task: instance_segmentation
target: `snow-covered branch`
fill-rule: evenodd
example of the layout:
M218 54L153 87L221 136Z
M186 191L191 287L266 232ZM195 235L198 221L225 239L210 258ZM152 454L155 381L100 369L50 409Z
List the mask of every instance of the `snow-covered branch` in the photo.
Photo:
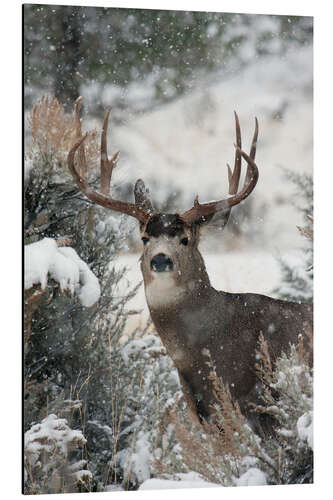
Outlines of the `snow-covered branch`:
M99 300L100 294L100 286L98 280L85 262L81 260L74 249L70 247L58 247L56 240L49 238L45 238L40 241L25 246L25 290L29 289L34 285L40 285L44 290L50 277L59 283L61 291L67 291L72 294L77 293L82 305L86 307L91 307Z

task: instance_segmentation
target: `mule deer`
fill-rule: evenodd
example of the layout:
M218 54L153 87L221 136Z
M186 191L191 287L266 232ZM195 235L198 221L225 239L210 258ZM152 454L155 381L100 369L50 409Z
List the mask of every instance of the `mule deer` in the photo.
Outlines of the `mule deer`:
M256 146L258 134L258 123L255 119L255 130L249 155L242 150L239 120L235 112L236 131L235 162L233 171L228 164L229 195L226 199L201 204L196 196L193 206L182 214L161 213L154 209L142 179L136 182L134 190L135 202L131 203L115 200L109 193L112 171L116 164L117 152L110 161L107 156L107 142L106 138L110 109L105 116L101 138L101 189L98 193L90 187L84 176L79 174L74 164L75 155L78 150L79 172L85 172L84 155L81 148L86 136L81 137L68 153L68 167L78 187L92 202L136 218L139 222L143 251L141 265L147 302L154 325L177 369L188 408L197 420L209 419L213 414L214 393L207 363L208 352L217 374L230 388L231 394L238 402L242 411L249 417L248 403L258 401L258 387L255 369L255 357L259 333L263 334L273 361L284 350L288 350L290 343L296 343L298 336L306 331L312 323L312 309L310 305L284 301L253 293L231 293L216 290L211 286L203 258L198 249L200 228L209 222L216 212L221 212L224 225L227 223L232 207L246 199L256 186L258 179L258 169L255 163ZM243 188L238 192L242 157L248 164ZM77 123L80 123L77 103L75 109Z

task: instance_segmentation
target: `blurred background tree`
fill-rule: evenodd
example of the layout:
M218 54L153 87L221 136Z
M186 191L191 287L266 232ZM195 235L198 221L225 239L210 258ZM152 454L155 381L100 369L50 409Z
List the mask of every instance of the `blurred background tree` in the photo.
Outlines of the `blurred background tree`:
M131 88L141 82L150 92L149 108L177 97L196 86L209 73L212 77L218 69L227 75L254 58L267 53L282 53L287 50L290 39L299 44L312 43L312 18L289 16L259 16L262 20L258 25L258 16L201 12L63 6L24 4L24 56L26 100L24 105L29 108L41 89L54 93L67 109L80 94L80 87L96 81L101 85L111 84L123 90L112 98L113 106L122 108L121 101ZM140 101L140 96L137 92L135 101ZM143 109L149 106L145 98Z

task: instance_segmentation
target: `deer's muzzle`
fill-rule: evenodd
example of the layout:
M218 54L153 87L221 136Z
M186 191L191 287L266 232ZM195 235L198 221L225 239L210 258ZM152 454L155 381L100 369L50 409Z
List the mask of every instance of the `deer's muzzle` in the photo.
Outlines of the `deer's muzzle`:
M171 259L166 255L163 253L159 253L152 258L150 265L152 270L156 272L168 272L173 271L173 263Z

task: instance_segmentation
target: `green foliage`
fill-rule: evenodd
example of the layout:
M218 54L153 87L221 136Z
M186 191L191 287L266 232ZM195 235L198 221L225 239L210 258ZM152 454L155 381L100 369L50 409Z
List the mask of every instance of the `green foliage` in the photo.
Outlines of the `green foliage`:
M304 174L301 175L292 171L285 169L284 172L287 180L293 183L295 187L295 191L293 195L293 203L295 207L302 215L304 223L304 227L298 228L304 237L302 250L303 258L301 265L295 265L289 262L280 258L279 261L282 277L280 285L272 291L279 296L277 297L287 300L303 302L313 302L313 273L312 269L313 263L313 239L312 235L313 199L313 181L312 176Z
M307 215L313 215L313 177L308 174L301 174L288 169L283 169L284 175L287 181L289 181L294 185L295 189L293 196L295 197L293 203L296 209L298 209L302 214L305 222L307 222Z
M98 421L100 426L107 425L111 420L113 392L110 383L110 338L116 344L122 336L128 315L135 312L128 309L127 303L136 294L136 286L120 295L118 285L124 274L124 270L116 270L112 264L127 236L127 227L122 218L111 216L103 210L94 207L82 197L65 168L65 150L55 150L48 134L42 127L35 126L31 148L27 153L27 169L25 177L25 245L46 238L52 238L68 242L96 275L102 288L99 303L90 308L84 307L76 297L61 293L59 284L49 278L45 291L40 296L37 308L33 309L29 323L30 330L25 339L24 374L24 427L27 432L32 426L53 414L60 418L70 416L71 429L87 431L87 421ZM89 438L84 450L84 459L90 461L90 455L100 460L94 444L98 442L94 431L89 431ZM68 414L68 403L74 400L80 405ZM43 107L54 110L54 102L43 100ZM34 474L34 490L37 486L39 476ZM59 129L55 135L59 138L63 132ZM40 483L43 492L50 491L46 488ZM91 486L95 489L98 477Z

